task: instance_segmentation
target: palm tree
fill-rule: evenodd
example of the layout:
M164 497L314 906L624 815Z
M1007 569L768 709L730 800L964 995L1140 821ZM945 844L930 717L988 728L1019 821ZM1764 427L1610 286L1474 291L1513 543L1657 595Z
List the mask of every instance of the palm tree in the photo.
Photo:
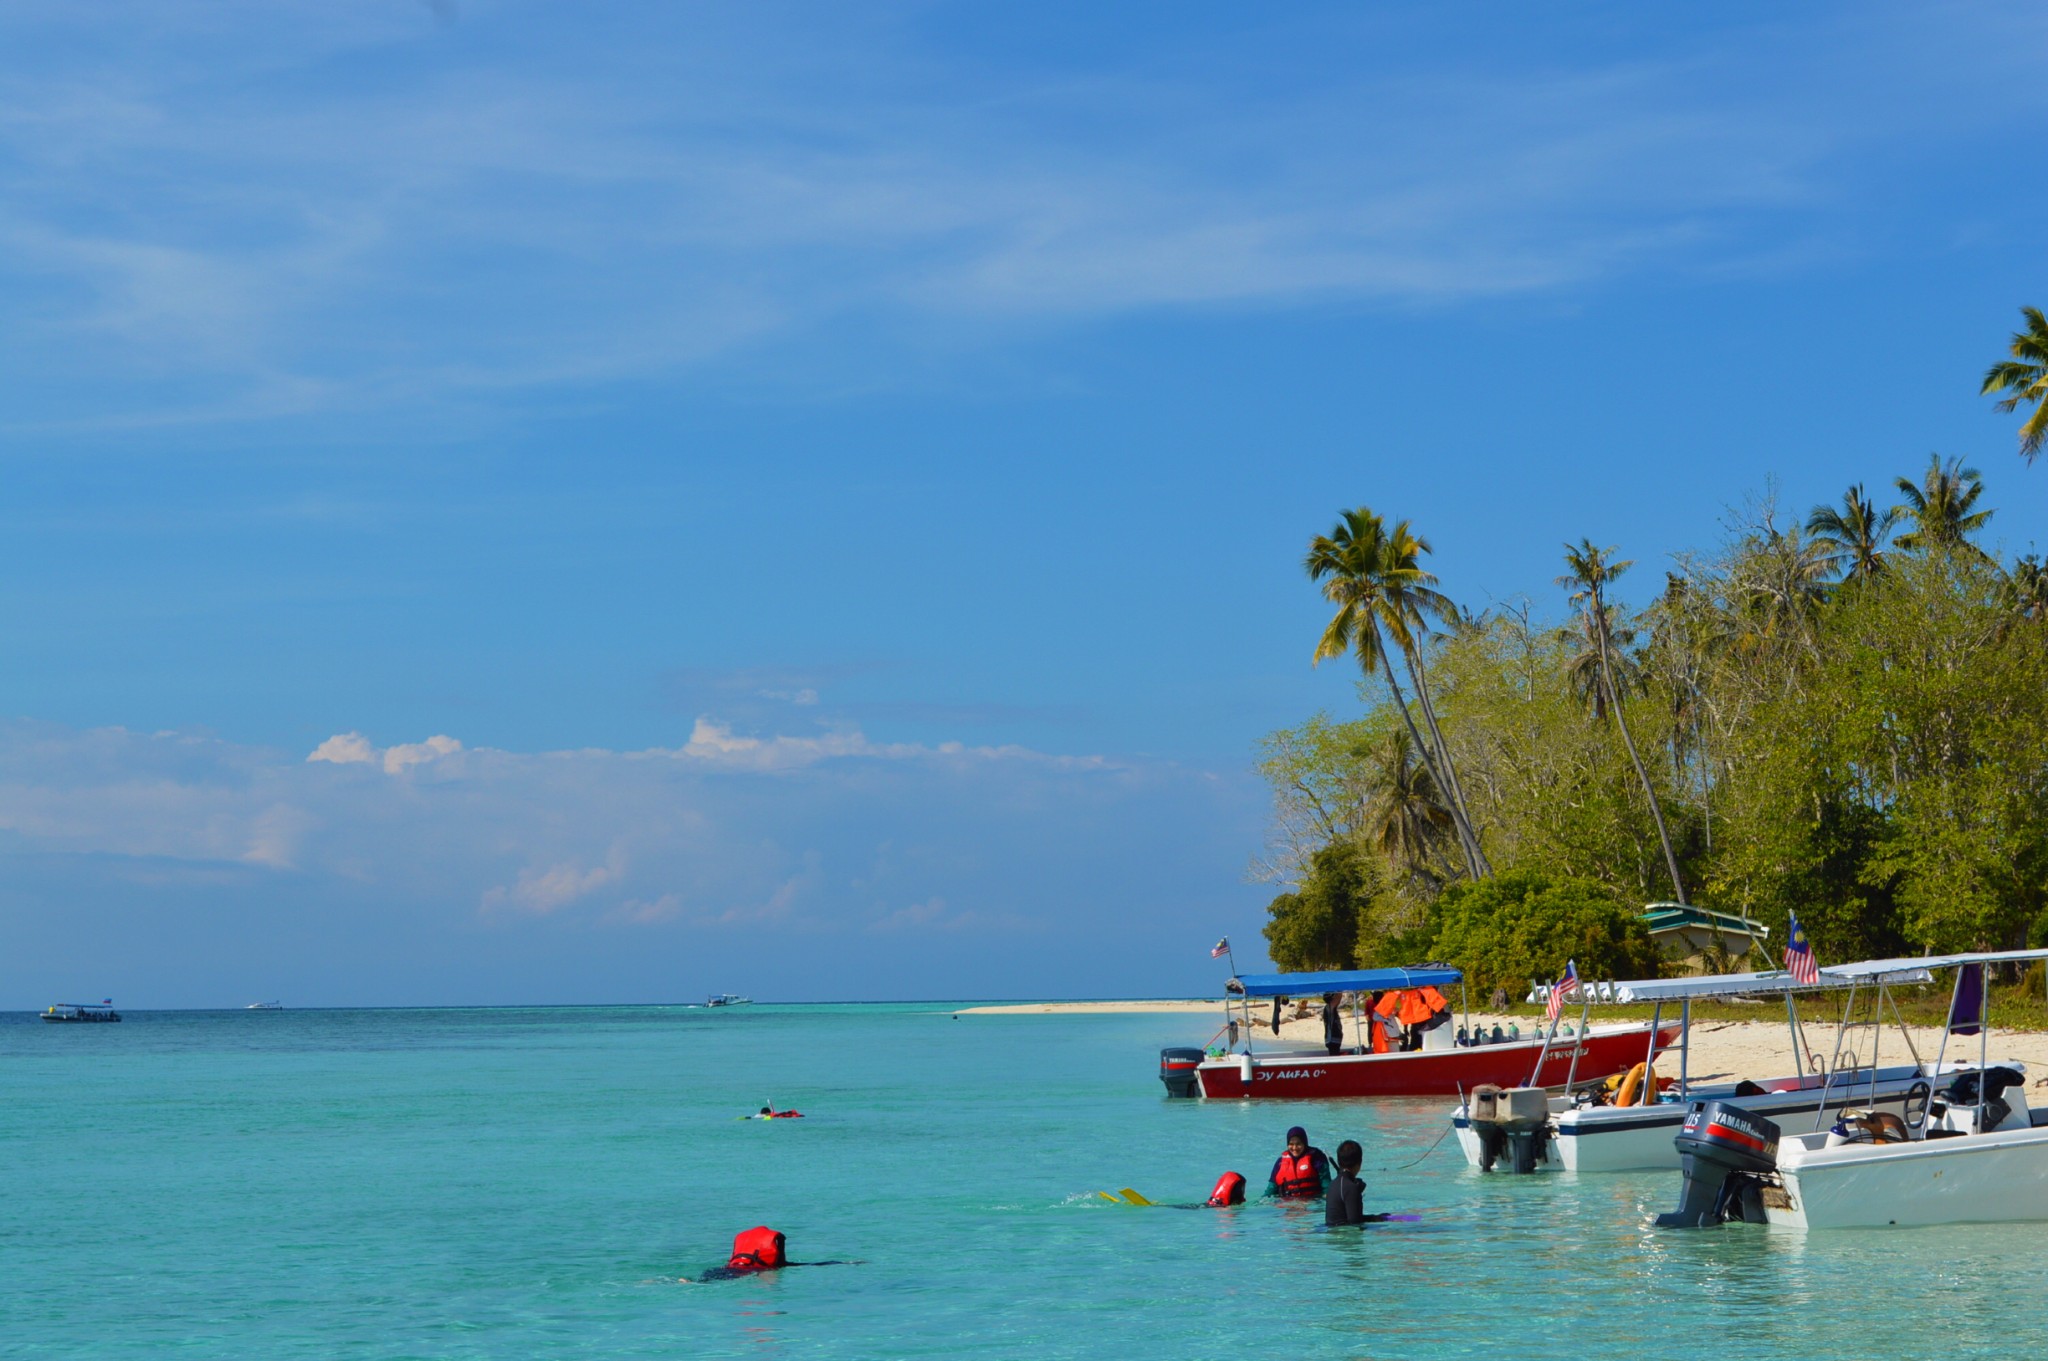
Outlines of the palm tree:
M2006 579L2005 590L2015 615L2020 619L2034 623L2048 619L2048 567L2038 556L2028 555L2017 559Z
M1613 562L1607 556L1613 549L1597 547L1584 538L1577 546L1566 544L1566 562L1570 572L1557 579L1559 585L1578 588L1569 599L1584 610L1601 655L1602 672L1616 724L1647 797L1678 903L1686 903L1684 887L1657 796L1628 728L1613 673L1605 589L1633 564L1628 561Z
M1897 546L1921 553L1942 548L1983 558L1983 554L1967 538L1982 528L1994 512L1972 510L1984 491L1979 470L1962 466L1960 457L1944 462L1934 453L1919 485L1901 476L1894 483L1907 500L1902 512L1914 522L1913 530L1896 538Z
M1884 543L1903 512L1897 506L1879 510L1869 501L1860 482L1846 491L1839 509L1821 504L1814 507L1806 523L1806 531L1833 555L1833 565L1851 580L1866 580L1883 572L1885 564Z
M1422 737L1391 664L1387 638L1412 662L1419 611L1442 613L1451 606L1436 590L1434 576L1418 567L1417 558L1428 546L1410 533L1404 520L1391 535L1380 517L1364 507L1344 512L1330 534L1313 538L1303 567L1312 580L1322 581L1324 598L1338 607L1315 648L1312 663L1354 651L1365 674L1380 670L1412 739L1439 788L1451 788L1438 767L1436 754ZM1454 798L1451 810L1469 871L1477 877L1491 873L1473 830Z
M1578 628L1563 630L1565 641L1578 640L1579 647L1566 663L1567 680L1572 689L1586 705L1595 722L1605 722L1610 714L1605 677L1606 663L1605 649L1589 612L1581 615ZM1642 688L1641 667L1624 652L1614 658L1619 692L1626 693ZM1612 620L1613 606L1607 606L1607 636L1618 652L1634 642L1637 631L1628 627L1616 628Z
M1991 366L1983 380L1979 395L2003 392L2010 394L1995 407L2002 412L2012 412L2023 402L2034 403L2034 411L2020 429L2020 453L2031 463L2048 439L2048 319L2039 308L2021 307L2027 329L2012 334L2009 351L2013 358Z
M1491 874L1437 718L1426 675L1421 635L1427 631L1429 620L1455 620L1460 612L1454 603L1434 589L1437 578L1419 567L1420 554L1431 551L1427 542L1411 532L1408 520L1398 521L1386 534L1386 562L1391 569L1384 593L1386 608L1409 626L1403 632L1402 650L1432 742L1434 768L1450 798L1450 804L1467 834L1476 858L1475 871L1482 875Z
M1404 868L1414 880L1430 883L1439 881L1431 866L1431 857L1447 836L1455 833L1455 818L1443 801L1426 763L1417 758L1407 733L1397 728L1388 733L1383 745L1374 753L1364 804L1364 832L1390 863Z

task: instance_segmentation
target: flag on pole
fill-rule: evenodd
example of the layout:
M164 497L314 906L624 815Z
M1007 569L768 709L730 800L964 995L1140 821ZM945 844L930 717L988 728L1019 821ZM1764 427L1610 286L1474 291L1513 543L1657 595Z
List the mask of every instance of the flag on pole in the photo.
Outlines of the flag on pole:
M1798 923L1795 915L1788 914L1788 940L1784 955L1784 965L1787 972L1798 982L1808 985L1818 984L1818 969L1810 943L1803 929Z
M1547 1008L1548 1020L1553 1023L1560 1017L1564 1004L1564 999L1579 988L1579 979L1576 973L1575 961L1568 960L1567 967L1563 975L1551 988Z
M1220 940L1212 949L1211 958L1223 957L1230 952L1230 944L1227 936Z

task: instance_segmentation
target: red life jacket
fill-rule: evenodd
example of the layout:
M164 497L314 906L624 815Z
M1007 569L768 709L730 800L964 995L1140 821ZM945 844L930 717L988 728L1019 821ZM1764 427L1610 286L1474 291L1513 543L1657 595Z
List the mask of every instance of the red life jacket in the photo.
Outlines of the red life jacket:
M1246 1182L1244 1176L1234 1171L1228 1171L1220 1177L1207 1202L1207 1206L1216 1207L1236 1205L1244 1203Z
M727 1265L729 1269L739 1271L770 1270L786 1265L785 1235L764 1226L758 1226L738 1234L734 1240L733 1253Z
M1276 1163L1272 1178L1277 1194L1287 1197L1310 1197L1321 1193L1324 1189L1322 1178L1317 1167L1319 1156L1317 1150L1311 1148L1297 1158L1287 1153L1282 1153Z
M778 1119L795 1118L804 1118L801 1112L792 1110L773 1112L766 1118Z

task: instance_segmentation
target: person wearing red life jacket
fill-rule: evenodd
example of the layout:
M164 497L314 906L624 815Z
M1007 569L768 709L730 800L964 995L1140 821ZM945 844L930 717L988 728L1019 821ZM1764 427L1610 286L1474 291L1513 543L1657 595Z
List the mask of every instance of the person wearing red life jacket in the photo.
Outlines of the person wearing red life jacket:
M1321 1150L1310 1146L1304 1128L1297 1126L1288 1129L1286 1150L1277 1159L1270 1174L1266 1195L1284 1199L1314 1199L1324 1197L1329 1175L1328 1158Z
M696 1278L680 1277L681 1283L699 1283L728 1280L791 1267L852 1264L843 1261L795 1262L788 1257L786 1235L766 1226L756 1226L735 1236L731 1255L724 1266L710 1268Z
M1246 1180L1243 1175L1234 1171L1227 1171L1219 1178L1206 1204L1209 1208L1221 1208L1244 1204Z

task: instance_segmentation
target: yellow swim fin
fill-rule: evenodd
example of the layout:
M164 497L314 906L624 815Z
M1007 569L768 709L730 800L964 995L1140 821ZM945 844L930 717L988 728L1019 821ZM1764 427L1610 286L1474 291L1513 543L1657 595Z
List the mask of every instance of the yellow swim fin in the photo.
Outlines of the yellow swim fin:
M1096 1194L1105 1200L1113 1204L1120 1204L1125 1203L1116 1196L1106 1191L1098 1191Z
M1127 1187L1121 1193L1127 1203L1142 1206L1149 1206L1153 1203L1134 1190Z

